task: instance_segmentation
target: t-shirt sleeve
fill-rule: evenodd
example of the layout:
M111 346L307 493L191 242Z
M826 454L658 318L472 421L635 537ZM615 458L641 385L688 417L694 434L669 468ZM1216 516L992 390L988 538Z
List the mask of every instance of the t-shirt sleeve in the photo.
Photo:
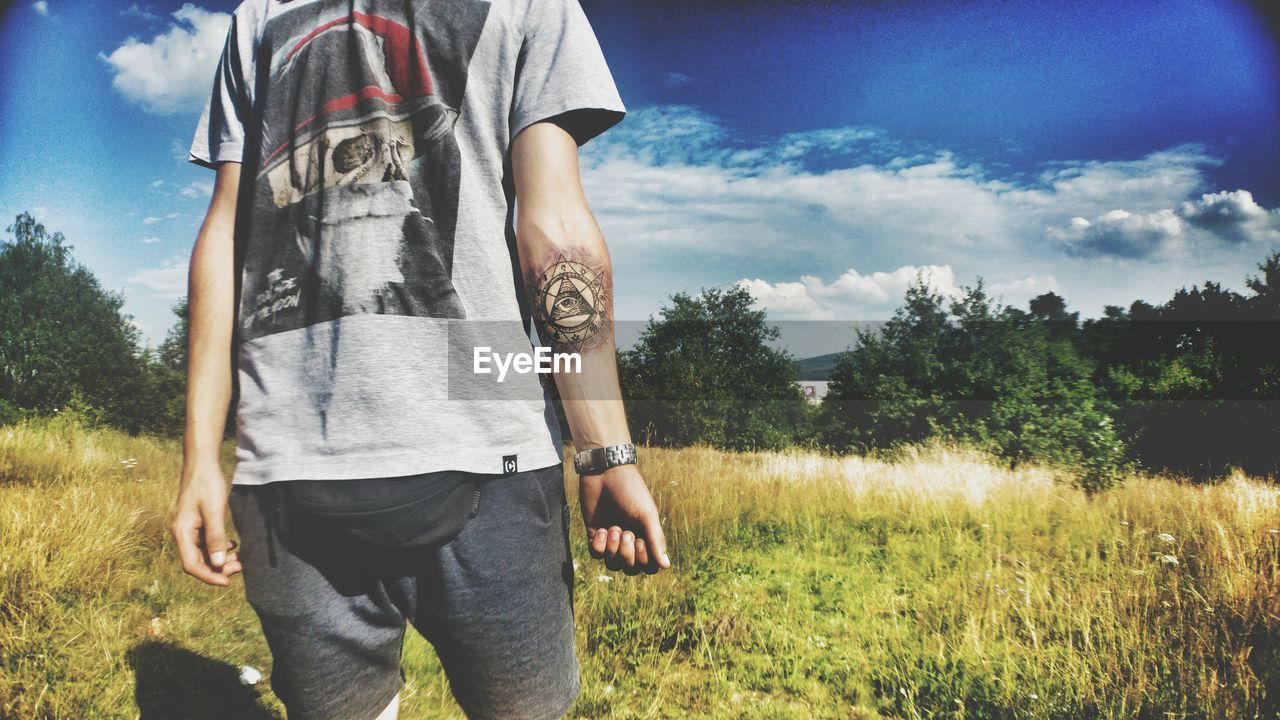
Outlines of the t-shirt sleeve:
M247 121L249 117L250 101L246 92L244 40L240 19L233 15L227 38L214 75L211 93L204 106L189 152L188 161L210 168L216 168L216 163L226 161L243 162Z
M621 121L626 112L598 41L578 0L532 0L524 21L524 35L516 66L516 74L509 126L511 139L532 123L553 118L573 136L579 146Z

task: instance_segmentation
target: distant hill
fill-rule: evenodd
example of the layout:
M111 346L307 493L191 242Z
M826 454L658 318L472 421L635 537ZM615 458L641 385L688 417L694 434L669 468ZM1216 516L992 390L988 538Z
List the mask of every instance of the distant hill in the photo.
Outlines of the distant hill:
M823 355L802 359L795 361L798 372L798 380L828 380L840 353L831 353Z

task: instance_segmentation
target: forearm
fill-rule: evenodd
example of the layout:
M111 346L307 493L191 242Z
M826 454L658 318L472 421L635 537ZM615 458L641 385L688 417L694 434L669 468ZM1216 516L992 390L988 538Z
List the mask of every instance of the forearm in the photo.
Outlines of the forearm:
M214 200L199 232L191 257L188 280L188 348L184 458L187 465L218 462L230 402L232 381L232 333L235 309L234 292L234 206L227 208L224 191L223 197ZM227 179L220 172L219 183L225 185Z
M618 380L613 301L613 269L602 233L588 205L580 182L575 139L555 122L535 122L513 138L512 164L518 202L516 240L521 272L534 325L543 344L556 353L577 353L581 366L552 362L554 377L577 450L590 449L631 442ZM623 464L598 473L580 474L578 497L593 556L603 558L608 567L655 572L670 565L657 507L636 464Z
M619 386L613 320L612 267L605 242L592 214L583 204L550 210L535 210L522 217L516 233L520 241L520 260L533 319L541 342L556 353L577 353L581 359L580 367L560 363L554 377L576 448L583 449L631 442Z

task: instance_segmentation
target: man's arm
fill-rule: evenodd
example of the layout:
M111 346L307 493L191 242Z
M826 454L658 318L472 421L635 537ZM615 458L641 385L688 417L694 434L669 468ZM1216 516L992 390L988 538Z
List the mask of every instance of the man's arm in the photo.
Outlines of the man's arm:
M555 352L578 352L582 359L580 372L556 372L554 376L577 451L631 442L618 383L612 302L612 268L603 236L588 206L580 182L576 141L554 121L531 123L512 140L512 164L517 200L517 247L526 292L540 338ZM656 506L636 466L624 465L581 478L579 496L592 555L603 558L608 568L655 573L670 564ZM572 279L570 292L559 292L566 277Z
M209 207L192 252L188 284L188 307L189 329L184 458L179 495L171 526L184 570L205 583L227 586L229 576L242 569L235 553L229 553L224 519L228 489L219 458L231 393L231 344L235 309L234 286L234 228L241 163L223 162L217 166L217 178Z

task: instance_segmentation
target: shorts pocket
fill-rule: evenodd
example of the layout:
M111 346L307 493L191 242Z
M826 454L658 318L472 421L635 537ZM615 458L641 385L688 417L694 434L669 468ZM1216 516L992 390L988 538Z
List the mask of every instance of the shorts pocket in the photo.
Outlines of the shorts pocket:
M545 524L552 525L560 519L556 515L563 515L562 509L564 496L562 465L556 465L529 472L529 482L534 486L533 491L537 496L541 504L540 517Z

